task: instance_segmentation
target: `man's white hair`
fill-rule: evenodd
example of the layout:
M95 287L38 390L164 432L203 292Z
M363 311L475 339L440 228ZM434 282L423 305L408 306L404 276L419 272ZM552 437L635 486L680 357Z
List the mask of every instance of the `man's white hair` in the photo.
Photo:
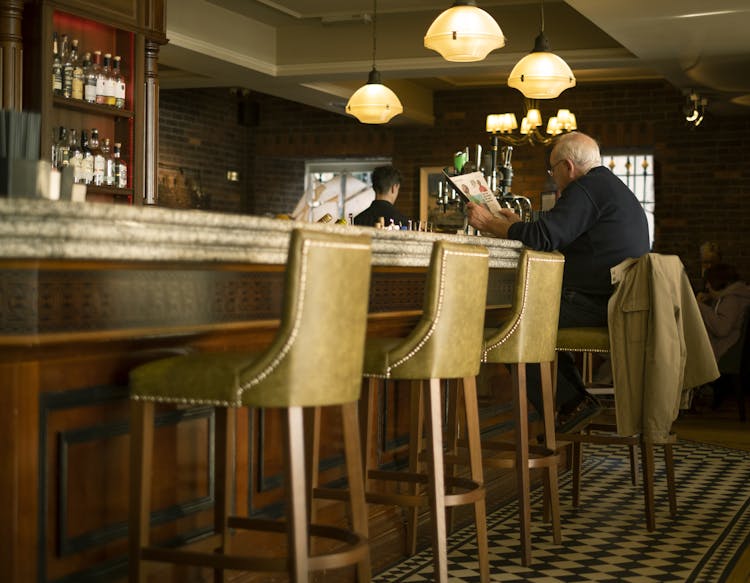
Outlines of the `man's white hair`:
M558 138L554 148L557 160L567 159L571 160L579 170L585 174L592 168L602 165L600 150L597 142L589 136L580 132L571 132Z

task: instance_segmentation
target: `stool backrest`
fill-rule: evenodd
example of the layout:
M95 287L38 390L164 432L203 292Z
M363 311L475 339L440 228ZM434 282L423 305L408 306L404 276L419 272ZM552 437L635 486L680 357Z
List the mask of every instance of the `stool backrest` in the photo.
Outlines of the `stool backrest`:
M433 247L426 285L422 317L406 339L395 348L389 356L390 370L397 372L399 378L462 378L475 375L479 372L484 320L487 302L487 289L489 262L487 248L480 246L436 241Z
M270 348L240 375L243 404L267 407L308 406L334 405L357 400L360 392L368 307L371 264L370 236L366 234L327 233L299 229L292 232L287 262L284 298L280 328Z
M484 361L509 363L552 362L555 358L564 258L560 253L541 252L524 249L519 260L515 289L512 315L492 336L486 339L483 356Z

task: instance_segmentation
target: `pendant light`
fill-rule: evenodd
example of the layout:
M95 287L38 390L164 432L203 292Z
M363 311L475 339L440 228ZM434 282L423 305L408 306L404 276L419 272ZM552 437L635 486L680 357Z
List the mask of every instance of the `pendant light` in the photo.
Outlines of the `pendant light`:
M550 51L549 43L544 33L544 17L543 0L540 0L541 30L539 35L536 39L533 51L521 59L515 66L511 72L507 83L509 87L516 88L526 97L532 99L549 99L558 97L565 89L575 86L576 81L571 69L564 60Z
M403 112L403 107L397 95L390 89L381 83L380 74L375 68L376 46L377 0L373 0L373 48L372 55L373 67L369 74L367 83L358 89L350 98L346 106L346 112L357 118L361 123L374 124L381 124L386 123L395 116Z
M505 39L499 26L492 16L477 6L475 0L456 0L451 8L444 11L433 21L424 38L424 47L437 51L446 61L457 62L470 62L483 60L489 52L505 45Z

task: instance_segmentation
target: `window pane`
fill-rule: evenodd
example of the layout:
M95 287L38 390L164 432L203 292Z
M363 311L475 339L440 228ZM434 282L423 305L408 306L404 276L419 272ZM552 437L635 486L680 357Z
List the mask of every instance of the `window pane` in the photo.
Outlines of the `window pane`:
M623 154L602 150L602 162L633 191L643 207L648 221L650 246L653 247L654 233L654 217L655 203L654 180L654 168L653 155L646 151L633 151Z

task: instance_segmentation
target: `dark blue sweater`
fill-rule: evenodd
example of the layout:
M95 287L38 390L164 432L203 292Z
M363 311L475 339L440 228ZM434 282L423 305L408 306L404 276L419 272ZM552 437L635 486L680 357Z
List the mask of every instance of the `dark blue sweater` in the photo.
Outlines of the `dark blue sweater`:
M559 199L551 210L541 213L537 221L529 223L518 222L510 226L508 238L518 240L532 249L546 251L559 250L565 257L563 287L591 294L610 295L613 291L609 269L627 258L638 258L649 251L649 234L646 216L640 203L630 189L606 167L600 166L592 169L585 175L569 184L562 192Z

